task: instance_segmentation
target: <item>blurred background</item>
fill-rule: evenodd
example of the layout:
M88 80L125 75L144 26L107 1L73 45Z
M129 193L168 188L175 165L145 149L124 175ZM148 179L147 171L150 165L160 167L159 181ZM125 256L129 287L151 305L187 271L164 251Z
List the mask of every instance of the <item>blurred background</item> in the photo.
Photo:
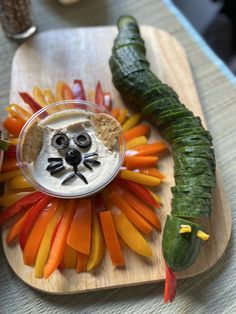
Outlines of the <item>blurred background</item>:
M173 2L182 12L208 44L215 52L228 66L235 75L236 73L236 0L172 0Z

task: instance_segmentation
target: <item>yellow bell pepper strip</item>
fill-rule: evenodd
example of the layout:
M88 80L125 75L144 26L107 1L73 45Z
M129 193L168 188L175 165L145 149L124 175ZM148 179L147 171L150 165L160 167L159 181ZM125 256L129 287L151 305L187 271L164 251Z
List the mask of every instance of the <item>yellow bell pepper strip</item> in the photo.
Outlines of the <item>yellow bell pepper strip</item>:
M121 170L119 173L119 177L125 180L129 180L130 181L148 186L159 186L161 182L161 179L159 178L153 177L145 174L134 172L130 170Z
M152 251L144 237L141 234L134 226L126 217L121 211L117 209L113 209L112 211L112 215L115 226L117 231L120 236L124 241L132 250L141 255L147 257L152 257Z
M114 191L109 195L108 199L108 203L112 205L111 207L115 207L121 210L126 216L142 233L146 234L150 234L153 229L151 225L136 211L126 202L126 200L115 191Z
M141 115L142 114L138 113L131 116L131 117L126 120L122 126L122 128L124 132L129 130L137 125L141 119Z
M92 203L91 199L80 199L76 205L76 209L67 238L67 244L78 251L86 255L90 255L91 241L91 232L92 210Z
M11 245L13 241L17 238L21 230L24 223L29 210L27 210L14 224L10 229L8 232L7 236L6 241L8 245Z
M47 262L44 268L44 278L48 278L56 269L60 263L62 259L66 243L67 236L69 231L70 227L74 214L76 206L76 202L74 199L66 202L65 209L64 213L57 231L57 233L53 242Z
M11 190L18 190L16 191L28 189L33 189L32 185L28 182L24 176L18 176L14 178L13 177L10 181L9 179L8 185L8 189Z
M130 150L129 149L134 147L136 146L143 145L147 144L147 138L144 136L139 136L141 137L136 137L126 142L126 150Z
M75 81L74 79L73 86L73 93L74 99L79 100L86 100L86 97L84 88L82 80L80 80L76 79Z
M44 90L43 92L45 99L47 105L53 104L55 101L54 95L53 94L51 90L49 89Z
M22 210L40 201L45 195L42 193L37 191L32 193L31 193L23 197L17 201L12 205L8 207L3 211L0 214L0 225L13 216L18 213Z
M18 137L20 133L20 132L23 127L25 123L23 120L19 120L10 116L9 116L4 120L3 125L4 129L6 129L9 133L10 134L14 136L14 137Z
M125 156L124 163L125 166L129 169L134 169L150 167L154 167L157 165L158 157L156 156Z
M41 212L50 204L53 199L51 196L44 196L44 197L31 207L29 211L21 231L19 235L19 244L22 250L24 250L25 246L35 222Z
M155 200L157 205L156 207L160 208L160 204L162 204L160 195L159 195L155 193L150 191L151 193L151 194Z
M12 171L11 171L3 173L0 174L0 183L3 182L7 181L13 178L22 174L21 171L22 170L14 170Z
M117 119L120 113L120 110L117 106L115 109L114 107L111 111L111 115L116 119Z
M76 270L78 273L82 272L86 272L87 270L87 264L88 258L89 256L80 252L78 252L78 256Z
M161 223L154 211L149 207L144 204L140 199L133 194L126 190L122 188L121 187L120 192L122 197L125 202L126 200L127 204L128 204L140 214L150 223L158 230L161 231Z
M56 86L56 90L55 99L56 101L60 101L64 100L63 91L64 86L64 82L60 81L59 81Z
M158 142L143 145L137 146L126 152L127 155L132 156L140 156L155 155L166 150L167 148L167 147L166 143L160 141L156 141Z
M66 244L63 256L63 262L64 268L69 269L75 269L77 265L78 252L74 249Z
M18 164L16 158L17 157L11 157L13 158L9 158L5 159L5 157L2 164L1 171L2 173L12 171L18 169Z
M23 197L28 195L32 193L31 191L16 193L10 193L4 194L4 195L0 197L0 206L7 207L12 205L17 201L21 199Z
M92 240L91 251L88 259L87 266L87 271L90 271L95 268L100 264L103 259L105 252L105 244L99 219L98 218L97 214L94 210L93 215L93 220L92 227L93 225L92 232Z
M139 172L155 177L160 178L162 180L164 180L166 177L163 173L156 168L141 168L143 169L139 169Z
M176 290L177 286L176 283L176 279L175 275L170 268L169 268L166 263L166 277L165 282L164 299L164 303L167 303L168 301L172 302L174 299L176 295Z
M32 115L32 114L22 107L20 105L16 104L10 104L10 105L6 107L6 111L13 117L17 119L22 119L23 121L27 121Z
M48 224L56 210L59 204L59 200L55 200L47 207L41 211L36 220L29 235L26 243L24 249L23 254L24 264L29 266L33 266L37 257L37 255L40 245L43 236ZM25 218L28 219L29 215ZM24 225L25 227L25 222Z
M141 200L147 204L153 207L157 207L159 208L160 206L153 196L151 191L142 185L137 183L125 180L120 179L116 179L115 182L120 186L121 186L129 191Z
M43 107L44 107L48 104L47 103L45 99L44 95L40 88L38 86L34 86L33 89L33 96L36 101L37 102Z
M127 131L124 132L124 136L126 141L128 141L136 137L143 136L145 136L149 134L150 132L150 126L142 124L140 124L132 128Z
M49 222L44 233L38 252L35 264L35 277L38 278L42 278L43 276L44 271L44 267L47 261L50 252L52 236L54 232L54 231L62 217L64 212L64 203L62 200L59 205L50 221Z
M124 258L119 239L117 234L112 216L111 210L107 210L99 213L102 229L105 241L108 251L111 260L113 265L119 267L123 267L125 266L125 262Z
M117 121L122 125L124 122L128 114L128 110L126 109L121 109L119 116L117 117Z
M19 92L19 94L25 103L28 104L31 109L34 113L42 109L42 106L39 105L38 102L35 101L28 93L24 92Z

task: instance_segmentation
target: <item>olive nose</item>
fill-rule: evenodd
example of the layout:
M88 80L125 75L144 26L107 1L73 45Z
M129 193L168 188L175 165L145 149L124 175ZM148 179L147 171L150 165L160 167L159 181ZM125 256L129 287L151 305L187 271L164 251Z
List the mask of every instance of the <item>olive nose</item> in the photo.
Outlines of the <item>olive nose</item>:
M77 165L81 162L82 158L81 154L78 150L74 149L69 149L71 150L68 150L66 154L65 159L68 164L72 166Z

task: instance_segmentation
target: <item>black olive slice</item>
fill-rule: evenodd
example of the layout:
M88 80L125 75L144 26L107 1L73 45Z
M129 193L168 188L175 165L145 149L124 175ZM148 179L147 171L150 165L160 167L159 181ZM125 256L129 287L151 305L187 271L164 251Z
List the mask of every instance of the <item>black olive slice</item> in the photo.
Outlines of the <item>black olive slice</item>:
M57 150L66 148L69 144L69 139L65 133L57 133L52 137L51 144L52 146L57 149Z
M85 132L83 132L79 134L74 136L73 139L76 145L81 148L87 148L91 146L91 138L89 134Z

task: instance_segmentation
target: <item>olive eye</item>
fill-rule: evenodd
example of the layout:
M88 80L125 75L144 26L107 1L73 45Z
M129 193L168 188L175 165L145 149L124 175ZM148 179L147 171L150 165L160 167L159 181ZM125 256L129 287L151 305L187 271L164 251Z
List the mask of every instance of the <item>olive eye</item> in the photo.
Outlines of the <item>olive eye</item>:
M59 149L63 149L67 147L69 143L69 139L66 134L62 133L57 133L52 137L51 144L51 145L55 148L59 150Z
M73 139L76 145L81 148L87 148L91 146L91 138L88 133L84 132L83 132L79 134L74 136Z

